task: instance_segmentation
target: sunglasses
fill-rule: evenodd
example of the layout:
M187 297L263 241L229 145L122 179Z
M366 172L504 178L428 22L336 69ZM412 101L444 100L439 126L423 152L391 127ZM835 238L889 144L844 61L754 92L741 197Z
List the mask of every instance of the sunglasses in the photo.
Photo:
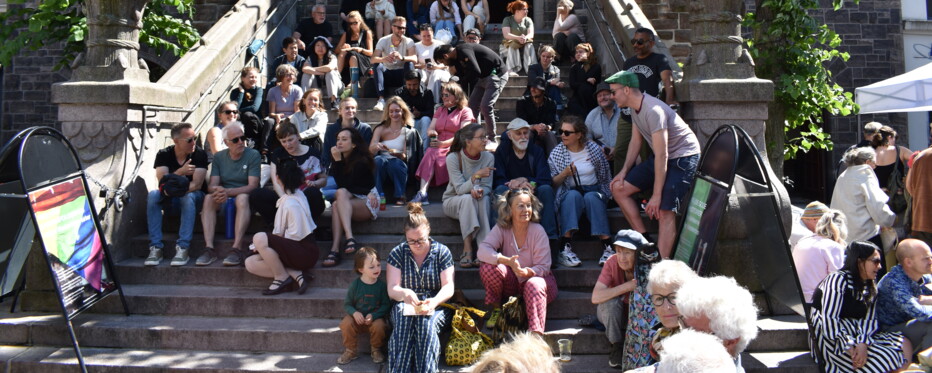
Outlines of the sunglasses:
M406 30L406 26L398 26L394 25L391 27L401 30Z
M358 20L357 22L348 22L348 24L352 26L354 25L358 25L359 24Z
M647 43L651 40L641 39L632 39L631 42L632 45L642 45Z
M236 137L231 139L227 139L233 144L237 144L241 141L245 142L248 138L245 136L239 136L241 137Z
M180 140L182 140L186 143L190 144L191 143L195 140L195 137L190 137L188 138L184 138Z
M578 131L571 131L561 130L557 132L564 136L569 136L573 134L578 133Z
M878 258L874 258L876 259L869 259L865 261L871 262L876 265L880 265L882 262L882 260Z
M222 113L229 115L232 114L236 114L240 113L236 110L224 110Z

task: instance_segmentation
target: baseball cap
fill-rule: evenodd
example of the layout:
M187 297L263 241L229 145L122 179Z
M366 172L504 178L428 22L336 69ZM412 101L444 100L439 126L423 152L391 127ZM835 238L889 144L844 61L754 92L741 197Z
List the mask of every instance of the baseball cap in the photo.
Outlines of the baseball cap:
M515 130L523 128L527 128L531 126L529 124L526 120L519 118L514 118L508 125L506 129L509 130Z
M538 89L544 91L547 89L547 84L546 80L542 77L538 77L533 80L534 81L529 81L528 86L529 87L533 87Z
M624 229L617 232L612 243L613 246L621 246L633 250L637 250L641 246L648 243L647 239L640 233L636 231L628 229Z
M607 83L612 83L633 88L639 88L639 81L636 74L624 70L616 73L611 76L604 81Z

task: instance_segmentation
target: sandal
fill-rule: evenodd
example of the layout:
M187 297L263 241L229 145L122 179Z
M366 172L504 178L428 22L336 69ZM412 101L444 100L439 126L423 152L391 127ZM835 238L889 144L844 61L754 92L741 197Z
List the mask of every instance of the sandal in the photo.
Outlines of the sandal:
M290 276L284 280L273 280L269 288L262 292L263 295L275 295L290 291L292 284L293 286L294 281ZM273 289L272 286L278 286Z
M308 289L310 282L315 278L311 274L307 273L307 277L303 272L297 276L295 280L299 287L298 288L297 293L302 296Z
M341 262L341 258L338 252L330 251L322 263L323 268L324 267L332 267L337 265Z
M355 239L353 238L348 238L344 246L344 253L347 254L354 254L356 251L356 247L357 243Z
M471 258L471 253L468 253L464 252L459 259L459 263L461 268L472 268L473 266L473 262Z

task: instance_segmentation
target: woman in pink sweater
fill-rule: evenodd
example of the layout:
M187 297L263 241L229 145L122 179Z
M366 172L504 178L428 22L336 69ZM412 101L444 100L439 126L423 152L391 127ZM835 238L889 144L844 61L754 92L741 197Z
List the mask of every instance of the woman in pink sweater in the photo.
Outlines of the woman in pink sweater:
M497 224L480 244L477 256L480 261L480 275L486 291L485 303L494 307L487 324L494 324L500 315L502 298L519 294L523 295L530 331L542 335L544 331L547 304L556 299L557 287L554 275L550 270L551 264L550 248L546 232L538 222L541 204L527 188L507 191L498 202L499 216Z

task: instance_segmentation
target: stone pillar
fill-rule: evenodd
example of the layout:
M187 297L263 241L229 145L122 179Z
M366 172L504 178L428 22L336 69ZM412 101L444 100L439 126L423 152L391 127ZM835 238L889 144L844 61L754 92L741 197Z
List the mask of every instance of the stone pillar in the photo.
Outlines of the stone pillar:
M147 126L143 127L143 105L155 105L179 108L184 106L184 92L179 89L149 82L148 70L139 58L139 37L143 16L148 0L87 0L84 5L88 27L87 49L77 57L71 80L52 86L52 102L58 105L58 117L63 133L76 148L83 166L88 171L92 195L111 248L115 260L127 257L129 250L128 241L131 236L145 232L145 185L139 177L131 179L138 160L164 146L155 136L159 129L155 122L170 122L181 118L161 113L157 117L149 111ZM97 197L101 189L96 182L113 189L125 187L130 200L120 201L123 206L108 205L107 200ZM151 162L142 166L141 170L151 169Z
M692 31L692 52L684 67L684 79L677 87L678 101L683 103L685 121L690 124L703 146L718 127L728 124L734 124L745 130L753 139L765 162L767 159L764 132L768 111L767 103L773 100L773 85L771 81L755 77L753 62L747 50L743 48L744 41L740 34L741 0L705 0L690 2ZM716 272L733 277L741 284L756 292L762 290L749 254L750 238L758 229L748 222L760 221L753 218L754 211L750 207L755 198L771 198L756 195L762 190L752 190L737 179L726 209L717 243L718 267ZM785 227L790 230L790 207L788 195L779 180L771 173L777 193L779 210ZM761 310L765 313L771 313L775 310Z

